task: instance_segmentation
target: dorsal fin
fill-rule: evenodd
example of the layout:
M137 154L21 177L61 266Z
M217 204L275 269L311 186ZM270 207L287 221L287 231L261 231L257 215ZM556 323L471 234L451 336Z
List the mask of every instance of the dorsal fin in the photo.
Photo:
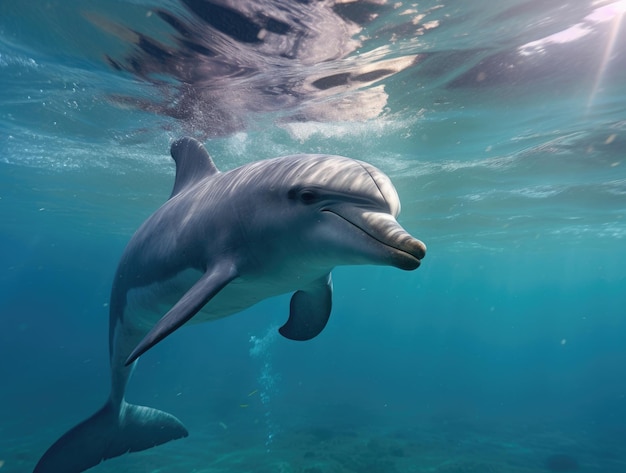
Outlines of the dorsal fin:
M170 198L177 194L187 187L194 184L205 177L219 172L207 151L201 143L195 139L190 137L184 137L174 142L171 146L171 155L176 164L176 174L174 186Z

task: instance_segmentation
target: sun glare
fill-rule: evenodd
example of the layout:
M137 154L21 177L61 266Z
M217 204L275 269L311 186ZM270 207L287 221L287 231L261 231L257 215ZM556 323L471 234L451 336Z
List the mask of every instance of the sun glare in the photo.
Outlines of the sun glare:
M626 0L620 0L609 3L594 2L593 6L604 3L596 8L581 21L558 32L537 40L524 44L518 48L519 55L528 56L545 54L548 47L577 41L593 33L601 24L603 28L608 28L608 33L606 43L602 49L600 61L591 89L587 104L587 108L591 107L601 88L603 80L615 51L626 9Z
M597 9L590 15L587 18L600 22L611 21L612 23L606 46L605 46L599 68L591 92L588 103L588 107L591 107L598 92L601 86L603 77L605 73L613 55L626 10L626 0L621 0Z

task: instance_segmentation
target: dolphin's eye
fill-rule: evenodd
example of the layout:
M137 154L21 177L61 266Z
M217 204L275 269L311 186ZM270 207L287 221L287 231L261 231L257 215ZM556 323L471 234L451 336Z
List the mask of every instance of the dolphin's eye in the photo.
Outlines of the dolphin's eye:
M308 189L303 189L293 188L288 191L287 195L288 199L293 200L298 200L303 203L308 205L317 202L319 198L318 194L314 190Z
M316 193L310 190L304 190L300 192L300 199L303 203L308 204L314 203L317 199L317 197Z

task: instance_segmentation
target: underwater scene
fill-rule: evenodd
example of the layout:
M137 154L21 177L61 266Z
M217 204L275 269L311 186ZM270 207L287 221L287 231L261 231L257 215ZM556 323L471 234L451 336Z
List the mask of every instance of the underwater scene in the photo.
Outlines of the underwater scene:
M393 1L389 0L0 0L0 473L536 473L549 472L626 473L626 0Z

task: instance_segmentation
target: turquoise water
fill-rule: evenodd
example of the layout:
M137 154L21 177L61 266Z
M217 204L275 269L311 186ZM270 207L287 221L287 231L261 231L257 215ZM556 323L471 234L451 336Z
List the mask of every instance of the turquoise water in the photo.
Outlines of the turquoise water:
M93 472L291 472L298 473L373 472L498 473L551 471L626 472L626 270L626 161L626 4L623 0L423 2L417 4L373 2L232 2L230 6L191 1L65 1L0 2L0 473L28 472L57 437L98 408L108 394L108 299L117 262L133 231L170 195L174 172L168 145L186 134L201 139L223 171L260 159L303 152L345 155L372 163L390 176L402 200L401 224L428 245L428 255L416 272L369 266L336 268L333 314L324 332L311 342L293 343L275 333L288 316L288 295L268 300L242 313L212 323L183 328L143 356L128 389L128 400L164 409L180 418L191 432L188 438L105 462Z

